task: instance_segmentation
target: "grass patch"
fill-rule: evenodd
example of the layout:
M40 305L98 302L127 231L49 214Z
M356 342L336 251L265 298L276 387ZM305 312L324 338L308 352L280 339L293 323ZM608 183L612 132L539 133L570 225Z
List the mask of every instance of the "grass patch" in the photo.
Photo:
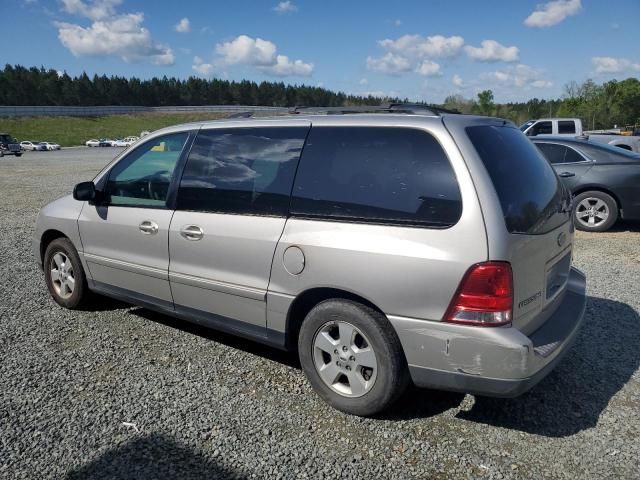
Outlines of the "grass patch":
M98 117L22 117L0 118L0 132L5 132L10 134L20 141L26 140L55 142L63 146L83 145L90 138L116 138L134 135L139 136L142 131L153 131L168 126L183 123L222 118L229 115L224 113L198 112L196 113L177 113L173 114L157 113L147 113L132 115L114 115Z

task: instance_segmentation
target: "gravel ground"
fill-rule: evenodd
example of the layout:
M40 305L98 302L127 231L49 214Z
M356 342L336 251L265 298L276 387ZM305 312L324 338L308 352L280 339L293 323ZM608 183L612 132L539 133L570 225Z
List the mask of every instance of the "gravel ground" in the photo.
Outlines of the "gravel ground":
M115 149L83 149L26 153L22 158L6 157L0 160L0 478L8 478L388 478L640 478L640 316L640 226L628 225L606 234L578 234L574 262L588 274L589 294L586 323L575 345L555 371L528 394L507 401L424 390L411 390L385 418L361 419L336 412L322 402L309 388L294 356L105 299L90 311L72 312L59 307L48 297L42 276L31 257L30 240L39 207L70 191L76 182L91 178L116 153Z

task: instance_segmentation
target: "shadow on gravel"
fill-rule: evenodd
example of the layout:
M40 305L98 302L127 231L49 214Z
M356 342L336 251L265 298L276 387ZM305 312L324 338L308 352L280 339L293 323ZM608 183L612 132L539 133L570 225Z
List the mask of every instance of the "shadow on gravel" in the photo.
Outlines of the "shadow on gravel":
M600 298L588 297L585 323L573 347L552 373L526 394L514 399L503 399L476 397L474 406L468 411L462 411L457 414L458 418L550 437L560 437L569 436L596 426L600 416L607 407L613 396L622 389L639 367L640 363L640 316L631 306L620 302Z
M246 478L246 476L236 474L223 468L204 456L176 443L165 436L155 434L133 440L117 448L110 450L86 465L67 474L66 478L70 480L91 479L208 479Z
M164 325L173 328L211 340L242 351L284 364L290 367L300 369L299 361L296 354L280 350L260 343L203 326L146 309L137 307L128 312L138 316Z

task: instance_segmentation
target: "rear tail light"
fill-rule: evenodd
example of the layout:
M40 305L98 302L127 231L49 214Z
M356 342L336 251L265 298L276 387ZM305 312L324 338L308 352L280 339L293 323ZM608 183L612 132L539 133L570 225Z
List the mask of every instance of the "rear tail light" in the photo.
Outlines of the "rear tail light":
M466 273L444 317L444 321L461 324L484 326L497 326L509 324L512 320L513 300L513 287L512 272L510 264L506 262L484 262L473 266Z

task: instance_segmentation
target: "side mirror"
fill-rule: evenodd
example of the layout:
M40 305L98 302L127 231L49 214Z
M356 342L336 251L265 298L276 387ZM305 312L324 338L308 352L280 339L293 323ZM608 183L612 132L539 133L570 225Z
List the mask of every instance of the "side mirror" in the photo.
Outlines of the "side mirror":
M80 201L93 201L96 197L96 193L95 184L91 181L87 182L83 182L79 183L74 187L73 194L73 199Z

